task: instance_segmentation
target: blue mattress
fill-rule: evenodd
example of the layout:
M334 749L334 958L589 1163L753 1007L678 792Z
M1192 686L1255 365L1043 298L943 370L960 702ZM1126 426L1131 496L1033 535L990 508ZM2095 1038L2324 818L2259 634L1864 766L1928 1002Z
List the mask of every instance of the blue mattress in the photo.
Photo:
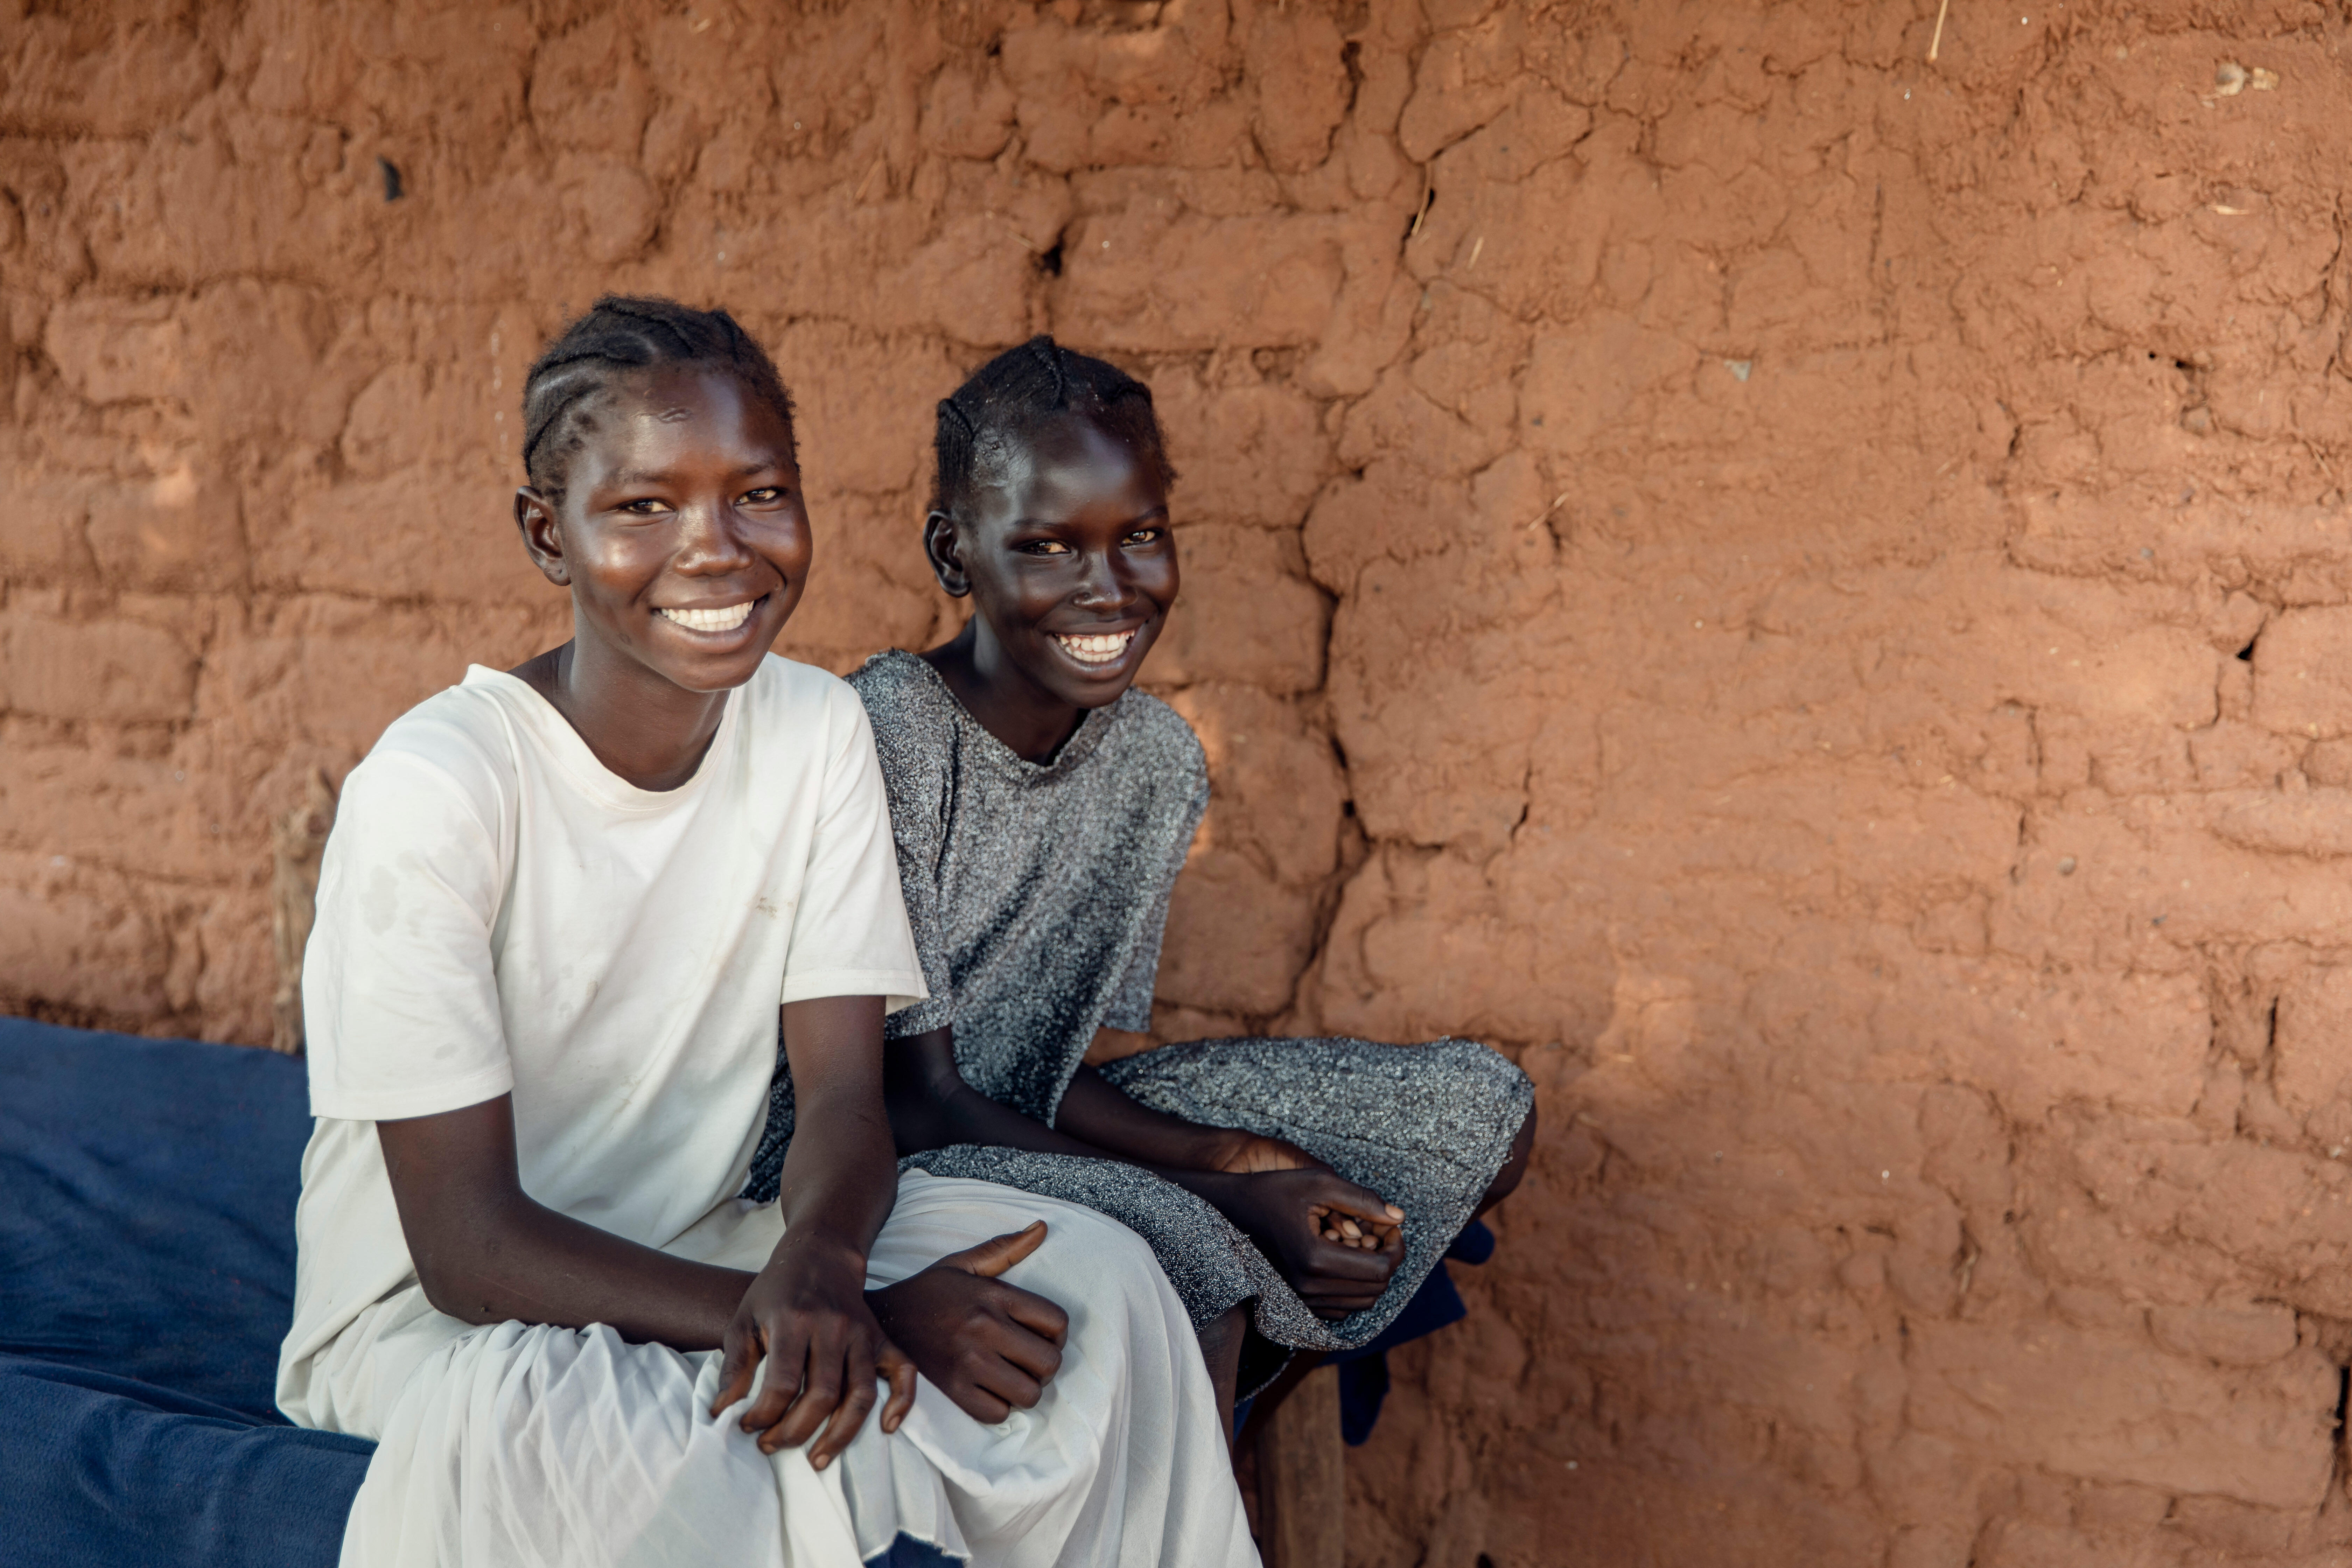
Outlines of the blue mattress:
M294 1271L293 1216L309 1122L302 1064L264 1051L99 1034L0 1017L0 1497L9 1500L0 1559L23 1568L169 1563L193 1568L318 1568L337 1561L345 1519L373 1445L359 1439L290 1427L271 1405L277 1348L289 1321Z

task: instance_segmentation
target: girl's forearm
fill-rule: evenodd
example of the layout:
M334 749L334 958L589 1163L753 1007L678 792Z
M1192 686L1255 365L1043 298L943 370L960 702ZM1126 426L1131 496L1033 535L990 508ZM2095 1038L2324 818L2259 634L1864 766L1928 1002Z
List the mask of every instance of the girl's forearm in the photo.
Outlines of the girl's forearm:
M1214 1170L1232 1135L1229 1130L1204 1127L1142 1106L1113 1086L1092 1067L1081 1066L1066 1089L1057 1112L1055 1126L1078 1139L1135 1163L1196 1170Z
M425 1280L427 1297L437 1310L476 1324L516 1321L578 1328L606 1323L630 1342L658 1342L686 1352L719 1348L752 1275L678 1258L562 1215L524 1197L512 1205L516 1212L482 1229L452 1265Z
M1236 1178L1216 1171L1175 1164L1102 1146L1003 1107L966 1086L956 1095L945 1120L955 1135L941 1139L934 1147L951 1142L968 1142L1112 1161L1138 1167L1195 1194L1224 1213L1235 1190Z
M885 1095L899 1152L908 1154L957 1143L971 1143L1120 1162L1137 1165L1192 1192L1223 1209L1234 1189L1234 1178L1218 1173L1113 1149L1031 1118L992 1100L965 1083L954 1063L951 1030L942 1029L888 1043L885 1052ZM1126 1100L1089 1068L1081 1068L1080 1079L1092 1079L1102 1093ZM1146 1118L1157 1116L1135 1105L1136 1112ZM1159 1118L1187 1129L1192 1124Z
M781 1171L781 1209L787 1228L783 1247L815 1261L812 1247L831 1254L824 1265L853 1263L861 1278L867 1251L896 1201L897 1175L890 1125L883 1113L883 1067L877 1047L881 1036L884 1000L877 996L834 996L785 1004L779 1017L796 1093L795 1130Z
M796 1105L794 1132L780 1173L780 1204L788 1238L841 1247L855 1254L861 1271L869 1248L896 1201L897 1173L890 1126L858 1098L814 1097Z
M892 1124L900 1153L909 1154L954 1144L969 1143L1102 1159L1120 1156L995 1102L960 1081L892 1106Z
M905 1155L960 1143L1010 1147L1042 1152L1108 1157L1106 1151L1059 1132L1043 1123L988 1099L965 1083L955 1062L952 1030L945 1027L887 1042L884 1047L883 1096L898 1152Z
M538 1204L522 1190L517 1173L510 1097L501 1096L480 1104L431 1116L376 1124L408 1250L427 1300L438 1310L473 1323L519 1321L577 1328L603 1321L633 1341L663 1342L684 1352L718 1347L751 1276L680 1259L577 1221Z
M605 1322L629 1339L694 1352L719 1347L754 1277L673 1257L549 1209L531 1199L520 1184L510 1095L457 1110L376 1124L405 1239L427 1299L438 1310L469 1322L522 1321L572 1327ZM879 997L835 997L786 1005L781 1021L800 1093L801 1121L783 1167L785 1243L805 1267L857 1291L869 1246L896 1201L896 1171L888 1125L880 1114L878 1052L882 1002Z

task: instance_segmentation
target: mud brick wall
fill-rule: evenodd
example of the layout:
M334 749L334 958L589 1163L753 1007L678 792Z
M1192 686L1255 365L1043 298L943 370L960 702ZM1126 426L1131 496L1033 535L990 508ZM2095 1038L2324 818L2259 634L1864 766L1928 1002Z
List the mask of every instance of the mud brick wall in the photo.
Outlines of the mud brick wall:
M1702 1562L1904 1567L2341 1563L2352 1547L2340 1426L2352 1315L2352 449L2346 9L2290 0L1951 1L1936 53L1935 0L1787 5L1250 0L492 5L1 2L0 1005L89 1024L255 1042L269 1026L268 822L470 660L503 667L563 636L562 602L528 570L508 523L520 375L542 336L606 288L727 303L770 341L803 403L820 565L784 650L835 668L952 629L916 552L931 403L987 353L1045 328L1150 376L1173 434L1188 590L1150 679L1202 732L1219 797L1175 910L1159 1025L1171 1037L1242 1027L1488 1037L1538 1079L1547 1132L1465 1326L1400 1357L1390 1416L1349 1464L1349 1558L1366 1568Z

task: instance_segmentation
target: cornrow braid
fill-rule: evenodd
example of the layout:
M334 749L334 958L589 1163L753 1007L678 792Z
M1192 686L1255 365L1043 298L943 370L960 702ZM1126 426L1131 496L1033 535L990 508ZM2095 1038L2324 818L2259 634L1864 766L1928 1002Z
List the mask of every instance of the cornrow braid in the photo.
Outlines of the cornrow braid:
M999 480L1014 453L1054 420L1073 416L1084 417L1153 465L1163 486L1175 482L1148 385L1104 361L1066 350L1043 334L989 361L936 410L934 510L954 516L975 487Z
M793 432L793 412L789 395L767 353L724 310L701 311L663 298L605 296L571 324L544 350L526 376L523 398L523 459L530 483L551 499L561 496L569 463L593 426L595 402L622 378L634 374L670 367L698 367L732 374L756 397L769 405Z
M1057 409L1067 407L1067 379L1063 362L1064 353L1049 337L1042 336L1024 345L1024 349L1038 357L1048 368L1054 378L1052 405Z

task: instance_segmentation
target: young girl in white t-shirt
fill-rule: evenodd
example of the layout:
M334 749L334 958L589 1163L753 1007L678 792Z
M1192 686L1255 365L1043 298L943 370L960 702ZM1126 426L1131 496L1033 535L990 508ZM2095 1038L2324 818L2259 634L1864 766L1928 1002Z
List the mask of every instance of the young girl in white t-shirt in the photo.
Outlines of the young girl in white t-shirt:
M900 896L887 802L862 705L841 680L766 653L803 592L812 558L788 399L767 356L728 318L661 300L605 299L553 342L529 375L518 523L533 562L573 599L573 638L505 674L480 668L395 721L346 783L304 971L315 1132L304 1162L295 1321L280 1359L279 1405L295 1422L380 1439L345 1533L345 1564L854 1564L904 1551L903 1537L980 1563L1228 1563L1255 1562L1186 1312L1139 1239L1089 1211L983 1183L897 1174L880 1092L882 1018L925 994ZM799 1110L777 1204L738 1199L765 1110L780 1020Z

